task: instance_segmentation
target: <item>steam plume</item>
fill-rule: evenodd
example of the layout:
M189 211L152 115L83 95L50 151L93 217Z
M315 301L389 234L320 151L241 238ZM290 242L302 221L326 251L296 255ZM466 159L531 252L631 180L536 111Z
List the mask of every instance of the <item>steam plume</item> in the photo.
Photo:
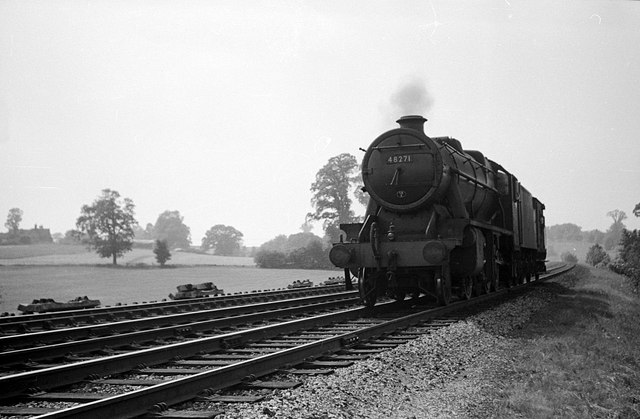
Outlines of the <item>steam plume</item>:
M396 115L407 115L412 114L427 115L433 104L434 100L428 92L426 88L426 83L418 78L414 78L401 85L391 96L390 101L394 109L397 113Z

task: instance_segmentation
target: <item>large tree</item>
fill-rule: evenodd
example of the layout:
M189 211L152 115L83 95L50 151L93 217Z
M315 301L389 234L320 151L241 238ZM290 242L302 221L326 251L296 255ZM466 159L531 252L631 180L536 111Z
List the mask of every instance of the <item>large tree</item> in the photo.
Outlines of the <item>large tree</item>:
M231 256L237 254L242 244L243 234L233 227L219 224L210 228L205 234L205 236L202 240L202 248L205 250L213 249L215 255Z
M606 215L612 218L613 222L606 234L606 238L604 244L605 250L610 250L619 244L622 235L622 231L626 228L623 222L627 217L626 213L623 211L618 209L614 209L616 210L609 211Z
M636 217L640 217L640 203L638 203L634 208L633 212Z
M118 264L116 259L132 249L134 234L134 227L137 223L134 217L134 205L132 200L128 198L121 199L119 192L108 189L104 189L99 197L90 205L84 205L81 209L81 214L76 223L79 234L87 234L89 247L94 249L103 258L111 257L114 265Z
M607 216L611 217L613 221L614 225L621 226L625 226L621 223L628 217L624 211L617 209L611 211L607 212Z
M169 211L168 210L160 214L156 222L153 230L155 239L166 241L167 246L171 249L180 248L189 248L191 244L190 228L183 223L183 217L181 216L179 211Z
M309 219L322 220L325 233L332 241L337 241L339 237L339 224L344 223L349 223L355 220L354 212L351 208L352 201L349 194L359 183L358 164L356 159L352 154L344 153L329 159L328 163L320 169L316 175L316 180L311 186L312 197L311 202L315 211L308 214Z
M8 213L6 221L4 225L8 229L10 233L17 233L19 229L20 222L22 221L23 211L18 208L11 208Z
M139 225L134 226L134 228L135 238L139 240L152 240L154 237L154 225L150 223L147 223L145 228L144 229Z

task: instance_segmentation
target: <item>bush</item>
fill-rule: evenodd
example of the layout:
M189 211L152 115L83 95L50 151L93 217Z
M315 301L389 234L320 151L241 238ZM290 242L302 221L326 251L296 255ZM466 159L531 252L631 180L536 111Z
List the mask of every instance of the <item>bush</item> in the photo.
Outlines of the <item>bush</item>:
M640 286L640 268L635 267L618 259L612 263L608 266L610 270L621 275L623 275L631 279L634 283L636 287Z
M640 269L640 230L627 231L626 229L622 231L620 242L620 250L619 254L621 261L635 268Z
M288 255L288 259L292 267L303 269L331 269L333 266L328 257L328 252L323 247L321 242L314 241L305 247L294 250Z
M259 250L254 258L256 265L261 268L282 268L286 267L287 261L287 257L284 253L276 251L263 250Z
M590 247L586 255L586 263L587 263L593 266L599 265L604 267L610 263L610 258L605 249L597 243Z
M166 240L156 240L155 245L153 251L156 256L157 261L163 268L166 262L171 259L171 254L169 250L168 244Z
M261 249L256 253L254 260L257 266L261 268L284 268L307 269L332 269L333 267L328 257L328 251L323 247L321 242L315 241L311 241L307 246L295 249L288 253L285 253L281 251Z
M578 262L578 258L573 253L566 251L568 252L563 252L561 255L561 260L568 263L576 263Z
M610 269L615 272L626 276L632 279L635 283L636 287L640 286L640 231L638 230L629 231L625 229L621 233L619 257L613 263L609 265Z

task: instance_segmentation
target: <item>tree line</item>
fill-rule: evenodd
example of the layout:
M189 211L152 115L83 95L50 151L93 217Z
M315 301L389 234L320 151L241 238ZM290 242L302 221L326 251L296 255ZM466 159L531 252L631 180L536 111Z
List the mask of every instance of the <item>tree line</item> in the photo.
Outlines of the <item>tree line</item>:
M603 232L599 230L582 231L581 227L575 224L567 223L546 227L546 240L560 242L581 242L599 244L607 251L613 250L619 243L626 227L623 221L628 218L625 212L616 208L615 210L609 211L606 215L611 218L613 222L607 231ZM640 203L634 208L634 214L640 214Z
M306 215L302 233L289 236L278 236L258 249L254 258L257 265L263 267L333 268L327 257L330 244L339 240L339 224L359 221L352 209L352 195L362 204L366 199L361 189L362 184L358 175L358 162L352 154L344 153L330 159L317 173L315 181L311 186L313 211ZM105 258L111 258L113 264L134 246L134 240L154 241L154 251L159 262L163 264L171 257L170 250L191 248L191 229L184 224L183 218L179 211L166 211L160 214L154 225L148 222L143 229L135 218L135 206L131 198L122 198L116 190L104 189L99 197L91 204L83 205L75 228L56 238L59 243L83 243ZM217 255L233 256L241 254L243 234L232 226L218 224L211 227L201 240L200 251L211 251ZM17 207L10 210L5 226L11 230L17 229L23 214ZM310 221L321 221L325 236L321 238L310 233L311 227Z
M352 210L353 199L366 206L367 200L358 171L359 164L354 156L347 152L331 158L317 173L314 182L310 185L312 211L307 213L302 227L303 233L289 236L280 235L259 247L254 258L257 265L263 267L299 267L332 268L327 258L328 248L340 238L340 224L362 221ZM99 197L90 205L84 205L76 223L76 229L67 231L62 241L80 240L92 248L103 257L110 257L115 265L117 259L132 248L134 238L141 240L155 240L155 250L163 242L158 252L166 257L170 249L191 248L191 235L189 227L185 225L179 211L166 211L160 214L155 224L148 223L143 230L135 219L133 200L123 197L116 191L104 189ZM627 240L633 232L626 232L623 222L627 217L625 212L617 209L605 214L614 221L606 233L598 230L584 231L575 224L568 223L545 228L548 241L582 241L602 245L605 251L611 250L623 240ZM242 249L243 234L232 226L218 224L211 227L202 239L200 249L219 255L239 255ZM22 210L12 208L4 225L11 231L17 229L22 217ZM325 235L321 238L310 233L312 221L321 221ZM633 210L634 216L640 216L640 203Z
M166 211L159 215L155 225L149 223L144 230L140 228L135 216L135 206L131 198L123 198L116 190L104 189L99 197L91 204L83 205L76 221L76 228L67 231L63 237L58 237L60 243L67 244L79 242L86 245L103 258L111 258L113 264L117 265L117 260L133 248L135 239L144 240L155 240L154 252L158 261L162 265L171 258L170 249L186 248L191 248L191 237L190 228L184 224L183 218L178 211ZM229 256L237 255L242 245L243 234L232 226L219 224L211 227L202 239L200 247L202 251L212 250L213 254ZM9 212L5 225L10 232L17 232L24 212L13 207Z
M631 278L634 282L636 289L640 288L640 230L627 230L623 225L620 235L620 239L617 244L618 248L617 256L612 260L609 254L604 247L597 243L591 246L586 256L586 263L598 267L608 268L613 271ZM635 206L633 213L636 217L640 217L640 203Z
M334 268L328 257L329 245L326 241L308 231L305 231L305 225L302 226L304 232L288 236L280 235L260 246L254 258L256 265L262 268L286 268L309 269L330 269Z

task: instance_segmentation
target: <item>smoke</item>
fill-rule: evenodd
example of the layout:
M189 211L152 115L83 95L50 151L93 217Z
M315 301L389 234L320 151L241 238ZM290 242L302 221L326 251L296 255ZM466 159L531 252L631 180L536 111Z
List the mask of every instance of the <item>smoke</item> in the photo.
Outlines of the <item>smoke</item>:
M414 78L405 82L391 95L390 100L394 112L396 116L416 114L419 115L427 115L433 104L434 100L427 90L426 86L426 82L418 78Z

